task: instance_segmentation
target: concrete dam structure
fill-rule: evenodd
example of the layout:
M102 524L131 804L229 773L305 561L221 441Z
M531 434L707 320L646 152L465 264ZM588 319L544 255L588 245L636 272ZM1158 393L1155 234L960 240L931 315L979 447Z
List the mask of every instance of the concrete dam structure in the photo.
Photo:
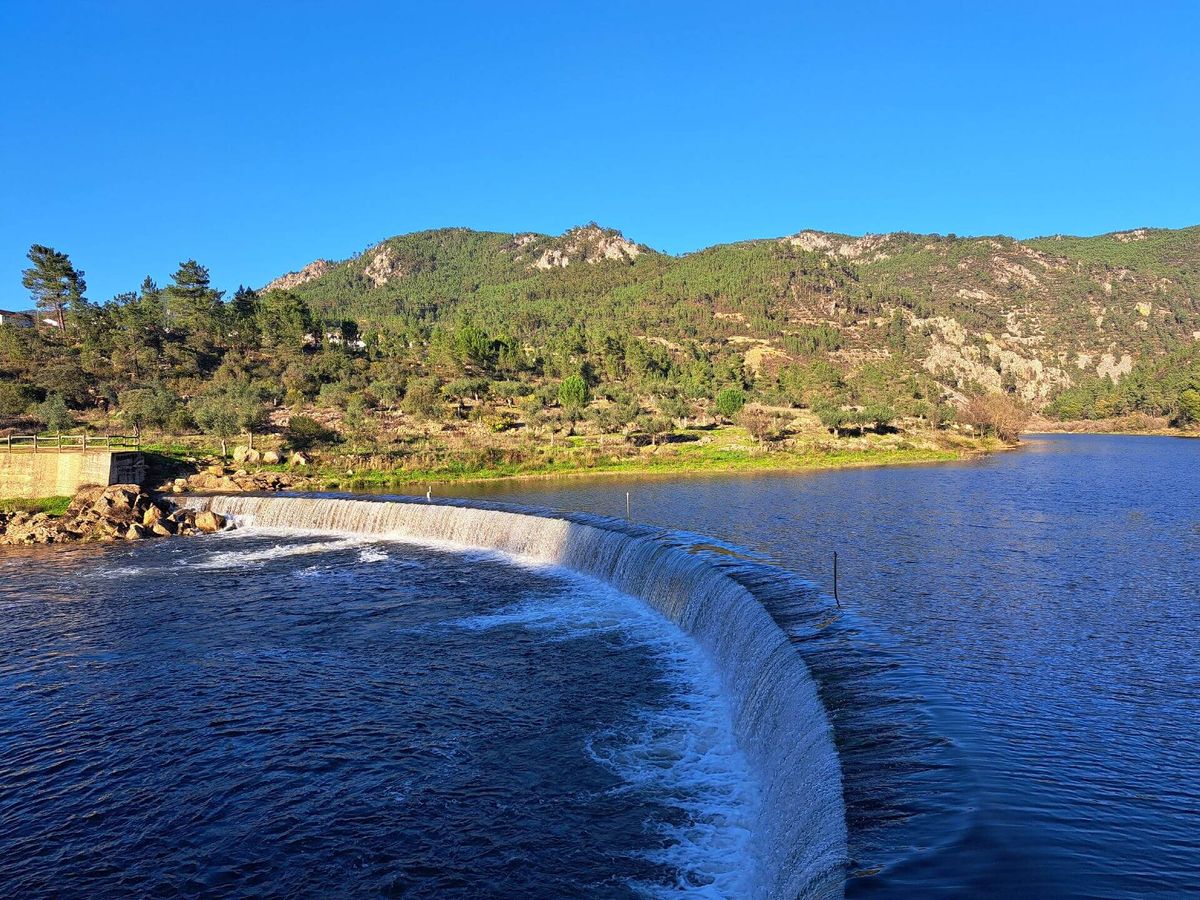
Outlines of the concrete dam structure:
M65 448L34 449L25 447L8 449L0 442L0 498L13 499L17 498L30 499L45 497L74 495L79 488L87 485L140 484L145 480L145 460L140 452L128 450Z

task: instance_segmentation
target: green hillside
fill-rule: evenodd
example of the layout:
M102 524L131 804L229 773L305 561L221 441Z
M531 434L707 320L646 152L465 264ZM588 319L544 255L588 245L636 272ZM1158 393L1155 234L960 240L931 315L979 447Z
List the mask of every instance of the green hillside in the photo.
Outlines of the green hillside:
M1143 412L1184 425L1199 417L1200 229L1131 231L1092 238L959 237L902 233L856 237L816 232L716 246L676 258L592 223L556 236L439 229L390 238L342 262L318 260L257 290L220 291L194 259L184 262L165 288L151 282L102 303L88 300L82 273L58 250L34 245L22 282L45 313L38 328L0 327L0 429L144 426L179 435L200 429L211 435L287 427L292 418L311 423L295 443L330 439L330 429L419 457L435 441L429 423L441 423L473 452L492 453L493 435L525 434L525 449L560 432L649 443L699 422L739 422L758 443L792 439L805 428L844 434L945 433L945 423L959 417L965 432L1014 433L1018 407L1074 418Z
M673 258L641 247L626 252L620 233L588 226L557 237L482 233L459 229L424 232L388 240L292 289L324 317L354 319L364 326L425 344L438 329L468 324L550 347L578 329L591 348L632 337L669 348L674 362L682 365L689 355L726 356L736 350L758 376L819 357L851 376L869 362L884 360L914 376L934 378L950 398L977 391L1007 391L1038 407L1065 388L1092 378L1121 379L1139 359L1168 352L1200 335L1200 227L1178 230L1142 230L1093 238L1010 239L898 234L862 237L806 232L789 238L728 244Z

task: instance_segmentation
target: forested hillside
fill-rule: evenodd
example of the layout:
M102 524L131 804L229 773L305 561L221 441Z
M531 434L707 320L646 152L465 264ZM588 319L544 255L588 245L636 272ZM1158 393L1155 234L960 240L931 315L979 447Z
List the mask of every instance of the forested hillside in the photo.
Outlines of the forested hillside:
M877 427L906 418L937 425L960 415L974 397L1007 396L1019 405L1077 418L1141 411L1186 424L1199 416L1200 227L1172 231L1144 229L1092 238L1053 237L1031 240L900 234L853 237L815 232L718 246L675 258L594 224L554 236L443 229L390 238L343 262L318 260L259 289L218 290L200 262L186 260L164 288L147 279L138 290L99 303L87 298L83 273L59 250L34 245L22 283L43 312L39 327L0 326L0 426L68 428L82 417L175 431L199 428L224 438L264 423L279 410L328 419L345 432L375 433L391 415L426 421L473 417L499 432L511 427L566 427L593 418L601 431L660 434L682 420L717 413L720 394L772 408L811 409L837 434L844 426Z
M747 385L802 403L808 398L795 385L836 372L845 381L904 378L924 385L916 395L955 401L980 392L1007 392L1038 408L1072 385L1121 381L1139 360L1150 361L1200 338L1200 227L1178 230L1139 230L1092 238L1055 237L1019 242L1012 239L894 234L857 238L815 232L715 247L676 258L628 242L618 233L587 225L557 238L448 229L393 238L341 264L325 263L289 285L322 316L349 319L418 347L466 324L548 355L568 367L585 358L608 380L662 373L698 392L697 370L715 362L724 381L740 366Z

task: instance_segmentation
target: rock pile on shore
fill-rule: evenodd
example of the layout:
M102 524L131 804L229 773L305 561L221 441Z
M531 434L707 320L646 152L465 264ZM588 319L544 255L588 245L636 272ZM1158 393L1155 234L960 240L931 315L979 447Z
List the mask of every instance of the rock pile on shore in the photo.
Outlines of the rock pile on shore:
M286 472L266 471L250 472L244 469L234 469L218 464L209 466L200 472L184 478L175 478L158 486L158 491L174 493L207 492L219 492L232 493L237 492L280 491L288 488L294 484L294 478Z
M213 533L226 527L223 516L207 511L198 512L188 509L173 509L154 500L133 483L104 487L85 487L78 492L63 516L26 512L0 513L0 543L17 544L41 544L75 542L96 542Z

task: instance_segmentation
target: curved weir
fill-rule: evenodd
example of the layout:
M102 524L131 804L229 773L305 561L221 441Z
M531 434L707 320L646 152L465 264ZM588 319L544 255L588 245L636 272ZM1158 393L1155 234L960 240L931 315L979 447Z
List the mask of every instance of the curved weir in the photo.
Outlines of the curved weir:
M772 897L840 897L843 893L847 846L841 770L829 722L808 668L791 641L749 588L718 564L654 530L589 515L470 506L464 504L307 497L215 496L180 498L181 506L209 509L252 526L362 534L496 551L534 562L562 566L604 582L642 600L689 634L714 660L728 701L735 735L758 780L762 804L754 838L759 894Z

